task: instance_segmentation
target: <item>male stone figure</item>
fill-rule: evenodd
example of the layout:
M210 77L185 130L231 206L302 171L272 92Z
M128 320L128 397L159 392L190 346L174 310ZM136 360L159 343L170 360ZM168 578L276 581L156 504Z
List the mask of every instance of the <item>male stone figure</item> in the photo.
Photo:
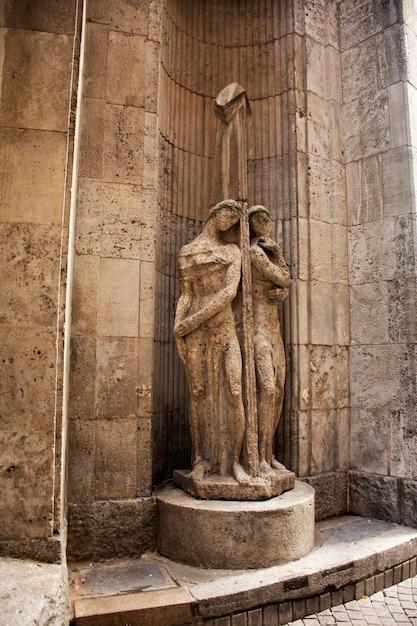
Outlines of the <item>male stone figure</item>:
M283 469L282 465L275 460L273 453L273 440L282 409L285 375L285 353L281 335L277 304L288 296L288 288L291 283L290 274L279 245L270 238L271 222L269 211L262 204L249 208L249 222L251 230L251 239L250 254L252 269L252 297L254 324L254 349L257 395L259 464L260 475L268 475L276 469Z
M235 243L227 243L221 238L222 234L238 222L241 216L241 205L231 199L217 203L210 213L202 231L195 239L180 250L178 258L178 267L181 286L181 293L177 308L174 329L174 334L179 355L185 367L190 391L190 421L193 449L192 471L189 477L194 481L200 481L208 473L234 477L238 483L249 483L250 479L239 463L244 438L245 418L242 394L242 359L231 304L236 295L241 277L241 251Z

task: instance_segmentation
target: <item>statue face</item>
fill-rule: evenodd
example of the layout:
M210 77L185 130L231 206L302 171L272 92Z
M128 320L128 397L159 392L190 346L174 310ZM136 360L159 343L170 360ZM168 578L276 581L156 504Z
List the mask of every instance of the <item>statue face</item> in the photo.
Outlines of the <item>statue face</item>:
M238 209L234 207L228 207L226 206L219 210L216 214L215 220L217 229L222 232L226 231L239 221L240 217L240 213Z
M256 236L269 236L271 228L271 220L269 216L263 211L259 211L250 215L250 225L253 231Z

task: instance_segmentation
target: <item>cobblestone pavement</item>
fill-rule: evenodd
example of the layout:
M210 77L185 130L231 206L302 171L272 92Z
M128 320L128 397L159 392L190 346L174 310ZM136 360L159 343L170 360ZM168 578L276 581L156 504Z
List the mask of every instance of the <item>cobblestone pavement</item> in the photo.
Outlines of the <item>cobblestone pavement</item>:
M305 617L289 623L287 626L325 626L337 624L344 626L403 626L410 625L417 626L417 576L378 592L369 597L365 596L358 600L354 600L343 605L339 605L316 614Z

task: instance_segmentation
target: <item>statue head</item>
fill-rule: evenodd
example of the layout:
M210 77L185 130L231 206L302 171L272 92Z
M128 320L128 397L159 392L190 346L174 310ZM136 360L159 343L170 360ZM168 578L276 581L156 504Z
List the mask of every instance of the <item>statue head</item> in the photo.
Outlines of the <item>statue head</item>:
M211 209L207 219L206 224L215 221L217 230L223 232L229 229L239 221L242 213L242 209L240 203L234 200L228 199L219 202Z
M270 234L271 227L271 223L270 212L265 206L261 205L255 205L249 208L249 220L250 226L255 235L260 236L266 236Z

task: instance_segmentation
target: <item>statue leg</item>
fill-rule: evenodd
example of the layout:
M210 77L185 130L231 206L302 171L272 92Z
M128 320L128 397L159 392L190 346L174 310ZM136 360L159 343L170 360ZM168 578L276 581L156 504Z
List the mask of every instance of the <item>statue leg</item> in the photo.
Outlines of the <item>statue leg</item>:
M203 478L205 473L210 469L208 463L204 458L201 428L204 417L204 404L206 395L205 356L205 350L201 348L202 343L197 340L196 346L191 336L187 341L187 361L186 368L189 385L190 397L190 412L189 416L191 436L193 449L192 471L191 476L195 479L199 479ZM200 349L195 349L197 345Z
M257 384L258 406L258 437L260 473L270 473L272 460L272 441L274 430L274 419L276 394L275 381L275 373L272 355L271 347L268 342L263 341L260 345L255 345L255 361Z
M233 339L229 345L225 352L225 368L231 401L231 406L228 411L228 433L230 444L230 449L231 457L230 462L233 475L236 481L242 484L249 484L251 481L250 477L244 470L240 463L240 456L243 444L245 425L245 418L242 394L242 358L238 341Z

